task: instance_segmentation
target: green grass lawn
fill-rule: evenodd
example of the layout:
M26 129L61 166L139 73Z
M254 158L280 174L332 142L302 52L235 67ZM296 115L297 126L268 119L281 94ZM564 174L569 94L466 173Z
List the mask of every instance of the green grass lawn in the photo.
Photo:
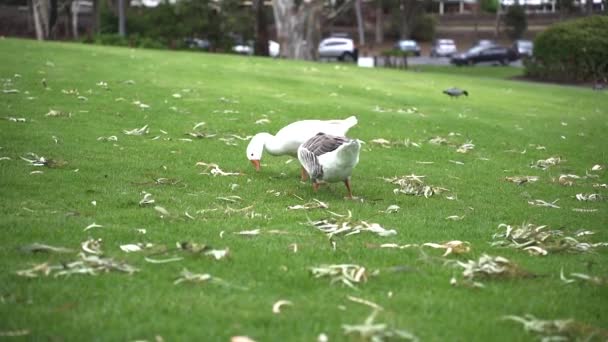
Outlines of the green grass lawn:
M562 230L567 237L582 229L596 232L578 240L593 243L608 241L607 189L592 186L608 182L608 92L594 92L588 89L516 82L478 75L363 69L350 65L325 64L185 52L171 52L4 39L0 41L0 118L26 118L26 122L0 121L0 335L26 333L25 339L126 341L161 337L166 341L226 341L236 335L246 335L258 341L315 341L322 332L332 341L361 339L343 334L342 324L362 324L373 309L347 299L352 295L383 306L375 321L410 332L423 341L509 341L537 339L536 334L524 331L521 324L500 319L505 315L531 314L542 319L572 319L594 327L608 329L608 286L582 282L567 284L560 280L560 271L608 277L608 247L598 247L587 253L553 253L539 258L519 249L491 246L500 223L518 225L527 222ZM345 186L333 183L314 194L309 183L300 183L298 162L288 163L289 157L264 156L262 172L256 173L245 156L247 141L222 139L265 131L273 133L290 122L303 119L341 119L355 114L360 122L348 134L366 142L351 181L357 201L344 200ZM101 239L104 256L124 261L140 270L132 274L113 272L88 275L21 277L16 272L44 262L54 265L75 261L82 242L90 238ZM485 288L449 285L453 275L462 281L462 269L445 264L445 260L476 260L483 254L506 257L537 277L479 280ZM334 239L336 250L325 235L304 222L332 217L328 210L290 210L286 207L309 202L315 198L328 204L330 211L398 231L395 236L381 237L368 232ZM370 277L354 289L310 275L309 267L345 263L364 265ZM394 186L381 178L418 174L429 184L450 190L430 197L393 194ZM442 258L443 250L428 248L372 248L385 243L407 244L440 243L452 240L469 241L471 252ZM184 240L230 250L229 257L221 260L176 250L175 244ZM184 268L195 273L206 273L230 283L174 283ZM69 254L23 253L21 247L35 242L75 249ZM148 242L169 251L149 256L151 251L124 253L119 245ZM20 159L30 152L57 161L57 167L35 167ZM242 176L205 176L199 162L216 163L226 172L242 172ZM452 100L440 92L453 85L468 90L471 96ZM563 162L546 170L529 167L531 163L559 155ZM505 181L506 176L539 176L538 181L520 185ZM579 193L599 193L605 201L580 202L574 196ZM555 180L564 173L582 176L571 186L562 186ZM200 121L207 123L198 130L215 136L199 139L186 135ZM149 125L148 135L125 135L123 131ZM180 261L162 264L147 263L146 256L156 259L183 257ZM527 202L538 199L558 204L559 208L536 207ZM387 148L371 143L377 137L400 143ZM293 302L274 315L272 305L280 299ZM152 194L155 204L139 206L144 191ZM455 149L469 140L476 146L466 154ZM438 136L448 139L448 145L432 145L428 140ZM240 236L234 232L261 229L258 236ZM217 197L240 196L241 200L231 204ZM399 205L399 213L384 213L388 205ZM117 141L98 141L98 137L117 136ZM170 215L161 215L153 206L164 207ZM445 219L451 215L464 216L459 222ZM92 222L103 226L84 231ZM52 109L65 115L46 116ZM511 68L493 68L510 75ZM403 145L405 138L419 146ZM604 170L590 171L598 163ZM255 124L266 117L271 123ZM150 106L143 110L134 101ZM254 206L241 212L227 211Z

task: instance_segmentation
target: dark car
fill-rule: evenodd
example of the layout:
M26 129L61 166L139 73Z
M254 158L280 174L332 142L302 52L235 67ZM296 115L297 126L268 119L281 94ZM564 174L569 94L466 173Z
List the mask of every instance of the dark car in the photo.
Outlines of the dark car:
M482 62L495 62L506 65L515 59L514 53L509 49L495 45L489 45L485 46L476 46L461 54L454 55L451 59L451 63L459 66L462 65L473 65Z
M494 41L489 39L480 39L482 40L477 40L472 46L472 47L483 46L495 46L498 44Z

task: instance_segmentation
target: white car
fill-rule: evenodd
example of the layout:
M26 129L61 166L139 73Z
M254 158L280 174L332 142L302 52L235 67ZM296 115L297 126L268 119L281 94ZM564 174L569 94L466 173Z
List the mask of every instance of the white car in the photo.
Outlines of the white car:
M349 38L337 37L331 37L322 40L318 48L319 57L324 58L336 58L342 61L356 61L357 57L357 50L353 40Z
M249 55L253 55L254 51L254 48L250 45L241 44L233 46L232 50L237 53L240 54ZM268 41L269 47L268 45L269 51L269 56L275 58L279 56L280 52L280 44L274 41L270 40Z
M450 39L438 39L434 41L430 54L431 57L450 57L456 53L457 53L457 49L454 40Z

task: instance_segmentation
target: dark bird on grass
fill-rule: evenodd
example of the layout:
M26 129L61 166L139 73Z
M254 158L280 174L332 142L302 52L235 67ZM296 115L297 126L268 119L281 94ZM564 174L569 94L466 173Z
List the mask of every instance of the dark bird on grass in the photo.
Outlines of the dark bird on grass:
M47 82L45 78L44 77L41 81L41 85L42 84L44 88L48 88Z
M468 96L468 92L465 90L464 90L457 88L453 87L455 88L450 88L443 91L443 93L448 95L452 98L454 97L458 97L462 95Z

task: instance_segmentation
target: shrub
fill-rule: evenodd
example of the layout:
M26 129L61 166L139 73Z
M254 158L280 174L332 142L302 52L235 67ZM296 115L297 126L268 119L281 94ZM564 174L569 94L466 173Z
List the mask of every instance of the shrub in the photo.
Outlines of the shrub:
M437 20L434 15L426 14L419 15L414 26L412 30L411 37L416 40L421 41L432 41L435 37L437 22Z
M534 58L526 63L526 75L533 77L547 80L560 81L586 81L602 79L608 77L608 16L592 16L556 24L537 36L534 47Z
M496 13L496 12L498 8L498 0L481 0L480 3L480 7L482 10L482 11L490 13Z
M512 39L518 39L522 37L527 28L527 18L524 7L519 5L514 5L509 7L506 13L505 12L504 22L507 29L507 35Z

